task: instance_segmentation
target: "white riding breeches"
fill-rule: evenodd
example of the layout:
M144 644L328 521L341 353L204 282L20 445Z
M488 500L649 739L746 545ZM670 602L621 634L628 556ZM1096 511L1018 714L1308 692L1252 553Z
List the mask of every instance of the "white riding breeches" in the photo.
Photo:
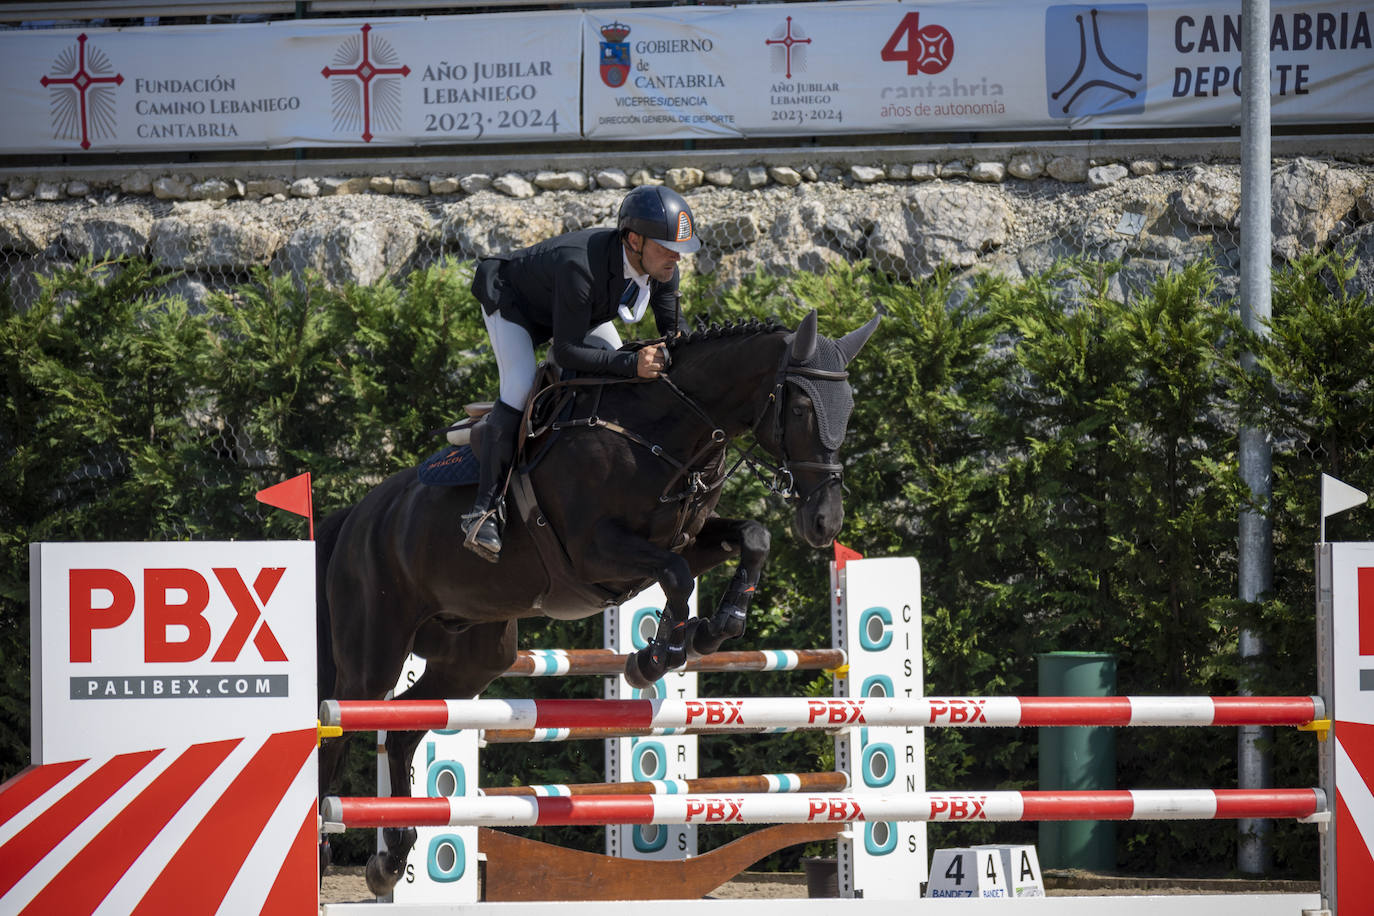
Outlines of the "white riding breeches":
M495 355L500 380L499 399L517 410L523 410L532 391L536 366L533 341L525 328L502 317L499 313L489 314L483 309L483 315ZM608 321L592 328L584 340L584 344L610 350L619 349L623 342L612 323Z

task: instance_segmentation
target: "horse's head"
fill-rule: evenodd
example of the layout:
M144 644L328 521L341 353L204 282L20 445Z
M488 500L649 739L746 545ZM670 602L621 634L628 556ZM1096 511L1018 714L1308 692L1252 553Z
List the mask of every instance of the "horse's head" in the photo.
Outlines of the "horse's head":
M780 464L783 491L795 502L794 528L799 536L814 548L831 544L843 523L842 474L839 451L854 404L846 368L876 328L879 316L837 341L818 334L816 312L812 310L790 338L785 354L779 366L769 409L754 432L760 443Z

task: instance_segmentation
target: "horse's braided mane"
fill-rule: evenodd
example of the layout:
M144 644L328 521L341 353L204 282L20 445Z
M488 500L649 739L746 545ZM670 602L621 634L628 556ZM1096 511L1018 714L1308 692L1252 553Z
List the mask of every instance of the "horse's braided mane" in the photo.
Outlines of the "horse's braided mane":
M670 350L686 345L706 341L730 337L740 337L788 330L785 326L773 319L766 321L754 320L725 324L715 323L703 326L669 342Z

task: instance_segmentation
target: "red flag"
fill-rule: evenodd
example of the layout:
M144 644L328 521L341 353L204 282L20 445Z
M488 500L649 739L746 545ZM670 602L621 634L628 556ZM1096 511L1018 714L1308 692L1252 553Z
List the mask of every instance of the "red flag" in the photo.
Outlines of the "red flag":
M834 549L836 570L843 570L846 564L850 560L856 560L863 559L863 555L857 551L845 546L837 540L834 543Z
M256 496L257 500L271 506L307 517L310 521L310 537L313 541L313 510L310 472L302 474L257 492Z

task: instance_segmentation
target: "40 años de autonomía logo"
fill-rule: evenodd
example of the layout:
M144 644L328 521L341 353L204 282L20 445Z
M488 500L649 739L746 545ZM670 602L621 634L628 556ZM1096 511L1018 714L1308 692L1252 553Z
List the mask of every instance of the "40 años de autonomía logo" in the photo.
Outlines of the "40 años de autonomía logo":
M65 48L53 63L52 72L40 78L40 83L50 90L52 119L55 138L75 139L79 136L81 149L91 148L91 137L106 138L115 136L116 87L124 82L123 74L115 73L109 58L96 47L87 45L89 37L84 32L77 37L77 45Z
M618 88L624 85L628 77L631 65L630 46L626 39L631 30L629 26L619 22L613 22L601 27L600 31L604 39L600 44L600 75L604 84L611 88Z

